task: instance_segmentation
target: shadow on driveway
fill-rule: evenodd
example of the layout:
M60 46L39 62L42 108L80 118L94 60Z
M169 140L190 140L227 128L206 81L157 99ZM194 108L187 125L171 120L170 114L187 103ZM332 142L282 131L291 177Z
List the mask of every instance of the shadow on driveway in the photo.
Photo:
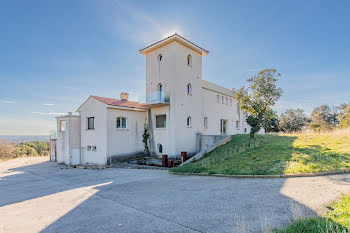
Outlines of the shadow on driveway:
M23 166L19 162L17 167L0 169L0 217L4 231L49 232L239 232L244 229L248 232L260 232L261 229L270 225L274 228L285 226L295 217L301 216L313 216L323 211L323 206L340 195L339 191L350 191L350 175L341 175L322 177L278 179L239 179L212 177L202 177L169 175L167 171L153 170L121 169L113 168L101 170L75 169L62 169L54 163L44 162Z

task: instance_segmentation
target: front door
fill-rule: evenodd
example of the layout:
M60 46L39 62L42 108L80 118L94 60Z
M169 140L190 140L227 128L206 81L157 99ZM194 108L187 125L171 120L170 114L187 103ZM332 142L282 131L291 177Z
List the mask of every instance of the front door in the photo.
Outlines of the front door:
M71 156L71 165L76 165L80 164L80 150L78 149L72 149Z
M227 124L227 120L221 119L220 122L220 131L221 135L226 135L227 129L226 131Z

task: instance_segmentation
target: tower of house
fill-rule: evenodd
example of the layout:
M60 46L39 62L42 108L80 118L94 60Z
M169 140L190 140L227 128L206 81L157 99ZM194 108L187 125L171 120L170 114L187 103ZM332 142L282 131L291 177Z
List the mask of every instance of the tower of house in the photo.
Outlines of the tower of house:
M202 56L207 55L207 51L175 33L172 35L141 50L140 53L146 55L146 98L150 108L150 112L149 116L151 121L154 141L154 152L161 154L167 154L171 157L178 156L183 150L191 154L197 152L197 134L202 132L202 100L201 96L202 86Z

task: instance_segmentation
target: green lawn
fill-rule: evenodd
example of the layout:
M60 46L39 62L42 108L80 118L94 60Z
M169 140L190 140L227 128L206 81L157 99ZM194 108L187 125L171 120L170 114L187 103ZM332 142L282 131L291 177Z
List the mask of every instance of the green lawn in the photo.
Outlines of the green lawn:
M339 201L334 204L329 208L331 209L324 218L320 217L316 218L305 219L301 219L294 222L286 228L282 229L274 230L275 233L306 233L331 232L337 233L350 232L350 195L346 195Z
M330 171L350 168L350 130L345 131L337 131L332 133L318 134L307 134L257 135L256 140L251 140L248 135L236 135L232 136L232 140L225 145L218 147L200 160L183 166L170 169L174 172L197 173L219 174L242 175L261 175L288 174L309 173L323 171Z

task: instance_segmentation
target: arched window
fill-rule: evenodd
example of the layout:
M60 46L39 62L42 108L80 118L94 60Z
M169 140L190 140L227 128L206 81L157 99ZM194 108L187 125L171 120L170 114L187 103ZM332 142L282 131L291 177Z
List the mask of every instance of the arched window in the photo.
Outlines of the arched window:
M159 101L162 101L163 97L163 88L161 83L159 83L158 86L158 95Z
M230 106L232 106L232 99L230 97Z
M222 95L222 104L224 104L224 97Z
M217 103L221 102L220 101L220 98L218 94L217 96Z
M187 122L186 123L187 127L191 127L191 118L189 115L187 118Z
M162 146L161 144L158 144L158 153L163 153Z
M187 93L188 95L192 95L192 88L191 84L187 84Z
M162 60L162 56L163 58L162 54L159 54L157 58L158 62L161 62Z
M188 66L192 66L192 59L191 55L188 55L187 58L187 64Z
M228 105L228 97L226 97L226 105Z

